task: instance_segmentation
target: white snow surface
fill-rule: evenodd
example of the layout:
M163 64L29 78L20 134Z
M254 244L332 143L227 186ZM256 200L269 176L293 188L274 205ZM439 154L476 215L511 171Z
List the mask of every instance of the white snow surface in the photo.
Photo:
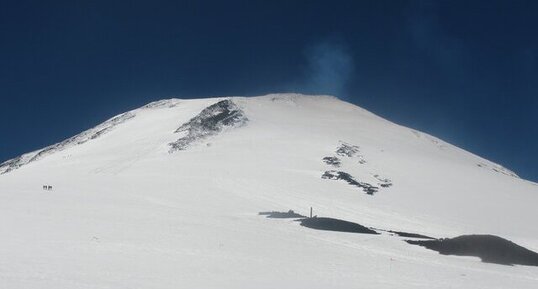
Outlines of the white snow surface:
M479 258L441 255L434 251L405 243L403 238L389 234L373 235L323 231L306 228L291 219L270 219L257 214L263 211L294 211L307 216L312 206L315 215L342 219L381 229L418 233L436 237L453 237L464 234L495 234L538 252L538 186L491 162L429 135L392 123L356 106L329 96L309 96L294 94L273 94L259 97L232 97L185 100L177 99L163 100L129 112L130 117L99 136L80 143L73 142L0 176L0 288L291 288L538 288L538 267L481 263ZM170 152L170 143L178 139L177 129L207 107L225 99L231 99L249 119L242 127L227 128L180 151ZM380 187L377 177L390 179L393 185L370 195L340 180L321 179L323 173L330 170L345 171L358 180ZM359 146L358 157L339 156L335 152L341 143ZM322 158L336 156L343 162L339 168L326 164ZM42 185L51 185L53 190L43 190Z

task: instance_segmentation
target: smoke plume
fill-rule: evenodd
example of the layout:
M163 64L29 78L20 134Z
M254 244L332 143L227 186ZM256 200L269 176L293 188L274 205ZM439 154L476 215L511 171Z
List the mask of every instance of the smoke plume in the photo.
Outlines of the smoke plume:
M351 78L354 71L353 59L351 55L347 50L344 45L336 42L322 42L306 49L307 68L306 79L303 89L306 93L319 94L327 94L336 96L343 99L348 97L346 92L348 83Z

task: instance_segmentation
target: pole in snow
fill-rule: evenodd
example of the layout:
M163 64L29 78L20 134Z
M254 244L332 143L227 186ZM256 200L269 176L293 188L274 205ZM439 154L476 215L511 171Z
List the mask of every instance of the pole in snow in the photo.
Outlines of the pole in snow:
M310 207L310 218L312 218L312 207Z

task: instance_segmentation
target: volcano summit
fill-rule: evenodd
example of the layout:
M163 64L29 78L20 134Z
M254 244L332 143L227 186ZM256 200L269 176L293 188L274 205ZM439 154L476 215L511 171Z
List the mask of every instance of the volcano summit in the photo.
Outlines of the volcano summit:
M484 234L499 236L534 252L538 251L538 185L521 179L512 171L430 135L395 124L354 105L329 96L311 96L296 94L272 94L258 97L225 97L187 100L171 99L155 102L117 116L71 138L0 164L0 284L4 288L390 288L535 288L538 284L538 267L518 265L510 266L481 262L479 257L446 256L425 248L408 244L405 238L390 232L408 232L406 236L456 237L461 235ZM321 231L300 225L301 217L304 224L324 221ZM259 212L272 212L280 217L266 218ZM353 228L340 231L332 225ZM373 234L360 234L361 230L378 232Z

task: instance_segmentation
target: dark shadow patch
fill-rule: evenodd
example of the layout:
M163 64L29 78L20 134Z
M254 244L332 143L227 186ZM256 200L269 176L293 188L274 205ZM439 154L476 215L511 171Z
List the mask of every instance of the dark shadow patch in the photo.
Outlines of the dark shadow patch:
M396 231L388 230L387 232L395 234L401 237L413 238L424 239L428 239L435 240L435 238L424 235L413 233L404 232L400 231Z
M266 212L259 212L259 215L266 215L268 219L269 218L303 218L307 217L296 213L292 210L287 211L289 212L280 212L276 211Z
M312 218L307 218L300 220L302 226L314 229L321 230L335 231L344 232L356 233L371 234L380 234L375 231L359 224L347 221L337 219L321 217L316 217Z
M379 188L372 185L368 183L356 181L352 176L345 172L332 170L330 171L326 171L322 176L323 179L342 180L346 181L349 184L360 188L366 193L369 195L373 195L374 193L378 192Z
M422 246L437 251L441 254L446 255L469 256L473 256L481 258L482 262L506 265L523 265L538 266L538 253L531 251L510 241L494 235L464 235L459 237L433 240L406 240L407 243Z

